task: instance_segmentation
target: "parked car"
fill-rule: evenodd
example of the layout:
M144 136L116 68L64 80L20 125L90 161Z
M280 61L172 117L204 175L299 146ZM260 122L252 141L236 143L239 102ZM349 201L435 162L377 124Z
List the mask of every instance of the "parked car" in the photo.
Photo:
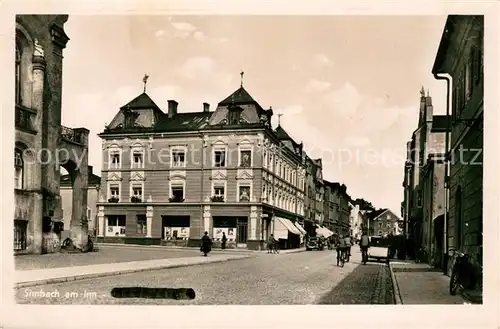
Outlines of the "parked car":
M324 244L321 238L317 237L310 237L308 240L306 247L306 250L309 251L314 249L315 250L323 250L324 248Z
M389 241L379 236L374 236L370 237L370 247L368 250L368 259L374 259L378 261L383 261L387 263L389 262Z

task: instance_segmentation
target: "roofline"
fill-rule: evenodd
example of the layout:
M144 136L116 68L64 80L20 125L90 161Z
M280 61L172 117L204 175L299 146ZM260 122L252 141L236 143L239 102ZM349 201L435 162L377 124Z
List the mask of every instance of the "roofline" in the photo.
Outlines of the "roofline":
M455 15L448 15L447 17L438 48L435 59L432 69L432 74L448 73L442 71L441 66L444 59L444 55L449 43L449 35L453 32L451 31L453 16Z
M388 208L386 209L381 213L380 214L373 218L374 219L378 218L388 211L390 211L390 209Z

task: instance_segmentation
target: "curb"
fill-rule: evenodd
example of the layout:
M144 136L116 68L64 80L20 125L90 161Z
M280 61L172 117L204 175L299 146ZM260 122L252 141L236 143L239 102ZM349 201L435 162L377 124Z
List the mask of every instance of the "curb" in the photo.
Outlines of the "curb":
M395 276L391 262L388 263L391 276L392 286L393 284L393 290L394 300L397 306L398 305L402 305L403 303L400 293L398 283Z
M171 246L149 245L122 244L114 243L97 243L97 246L104 246L102 247L114 246L128 248L128 247L133 248L154 248L168 250L198 250L198 247L191 247ZM212 251L230 252L241 253L267 254L267 250L260 250L238 249L230 249L212 248ZM286 249L279 251L284 254L304 252L307 250L304 248L296 248L294 249Z
M51 284L68 282L87 279L96 278L119 275L142 272L173 268L186 267L191 266L208 264L219 263L236 260L247 259L252 257L250 256L244 256L236 258L230 258L217 260L206 262L195 263L189 264L172 264L155 267L122 270L116 271L78 275L48 279L28 282L20 282L15 284L15 289L43 285Z

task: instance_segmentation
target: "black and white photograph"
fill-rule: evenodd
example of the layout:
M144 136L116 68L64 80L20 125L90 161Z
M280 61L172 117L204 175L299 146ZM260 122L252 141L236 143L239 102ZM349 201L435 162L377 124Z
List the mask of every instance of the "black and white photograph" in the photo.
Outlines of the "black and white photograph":
M58 306L317 305L335 307L337 313L349 305L484 307L486 303L485 249L498 249L496 245L483 249L484 217L494 222L492 229L498 231L498 176L482 168L484 159L490 160L498 122L494 112L498 102L487 102L486 120L483 113L485 88L490 82L488 56L498 55L498 44L488 44L488 26L497 27L484 11L459 12L443 8L427 14L325 14L217 14L161 11L18 13L12 14L6 52L13 72L6 79L15 113L1 124L9 134L5 153L14 152L13 167L1 170L14 185L12 202L4 203L5 238L10 242L2 257L14 259L12 272L2 271L13 283L13 303L18 306ZM99 326L99 319L94 316L91 325Z

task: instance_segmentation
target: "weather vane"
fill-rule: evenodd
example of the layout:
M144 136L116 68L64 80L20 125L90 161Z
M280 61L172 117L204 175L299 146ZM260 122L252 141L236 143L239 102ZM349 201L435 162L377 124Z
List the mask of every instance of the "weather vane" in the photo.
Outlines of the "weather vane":
M243 69L240 73L241 79L241 87L243 87L243 78L244 72Z
M146 73L143 79L144 87L144 94L146 91L146 87L147 81L149 77Z

